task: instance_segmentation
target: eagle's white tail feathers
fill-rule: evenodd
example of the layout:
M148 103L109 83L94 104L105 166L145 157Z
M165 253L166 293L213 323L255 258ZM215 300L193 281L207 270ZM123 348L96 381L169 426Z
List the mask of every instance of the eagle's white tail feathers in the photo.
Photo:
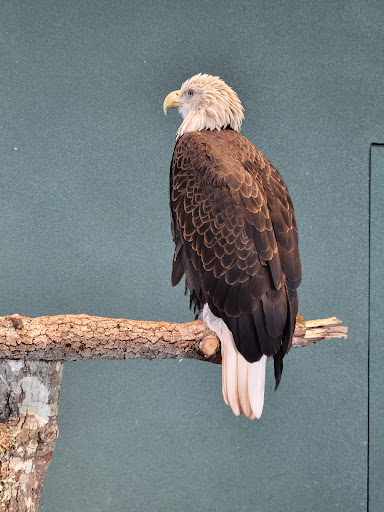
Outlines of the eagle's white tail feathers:
M234 344L231 333L225 325L221 330L221 336L219 336L221 343L224 366L222 369L222 380L225 381L226 393L229 405L236 416L240 415L242 411L240 407L238 384L238 352Z
M238 390L239 394L240 406L246 417L250 418L253 414L252 408L250 403L248 389L248 368L249 364L243 356L238 352Z
M258 362L250 363L239 353L235 345L232 334L223 321L212 314L207 304L203 308L203 320L206 325L218 335L221 343L222 365L222 390L225 403L231 407L235 415L238 416L243 412L246 417L252 420L261 416L264 402L265 376L265 371L267 359L265 355Z
M265 377L266 364L267 360L267 356L263 355L259 362L249 363L248 372L248 387L249 399L253 413L258 420L261 416L264 403Z

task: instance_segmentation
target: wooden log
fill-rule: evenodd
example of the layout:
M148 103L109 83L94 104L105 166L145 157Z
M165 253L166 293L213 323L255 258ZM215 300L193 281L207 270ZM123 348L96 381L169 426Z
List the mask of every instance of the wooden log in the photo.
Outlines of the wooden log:
M203 322L199 320L185 323L139 321L98 317L83 314L81 315L62 315L31 318L12 315L0 318L0 359L22 359L67 361L93 359L174 358L193 358L206 360L220 364L219 341L215 334L204 326ZM341 322L336 317L305 322L302 316L298 315L292 347L301 347L313 344L320 340L331 337L346 338L348 328L335 325Z
M55 361L51 362L45 361L1 360L0 365L0 512L34 512L38 510L42 488L58 435L57 418L62 372L62 363Z
M123 319L113 319L83 315L63 315L34 318L23 317L16 314L0 318L0 512L37 512L43 484L58 434L57 417L63 361L94 359L173 358L195 358L217 363L221 362L218 337L199 320L180 324L165 322L136 321ZM347 327L337 325L341 322L334 317L326 319L306 321L298 314L292 347L304 347L330 337L347 338Z

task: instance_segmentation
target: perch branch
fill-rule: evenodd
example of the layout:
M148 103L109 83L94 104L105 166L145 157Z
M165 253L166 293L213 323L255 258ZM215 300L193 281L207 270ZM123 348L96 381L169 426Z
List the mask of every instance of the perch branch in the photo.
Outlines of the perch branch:
M17 359L67 361L92 359L177 358L195 358L220 363L219 340L215 334L204 326L203 322L199 320L185 323L158 322L103 318L82 314L80 315L63 315L32 318L12 315L0 318L0 359ZM347 338L347 327L337 325L341 321L335 318L306 321L298 314L293 343L293 347L301 347L313 344L325 338Z
M221 361L218 338L199 321L180 324L94 317L86 315L65 315L34 318L23 317L16 314L0 318L0 512L37 512L43 484L58 434L57 415L63 361L102 358L106 359L159 358L195 358L217 363ZM334 317L326 319L306 321L298 314L292 347L300 347L313 344L322 339L334 337L347 338L347 328L338 325L341 321Z

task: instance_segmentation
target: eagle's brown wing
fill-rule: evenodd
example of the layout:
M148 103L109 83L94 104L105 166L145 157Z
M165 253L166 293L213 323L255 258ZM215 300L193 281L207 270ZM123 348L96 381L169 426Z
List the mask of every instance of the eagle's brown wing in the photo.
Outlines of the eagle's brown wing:
M298 305L296 289L301 281L301 271L296 223L292 203L285 184L278 172L254 145L237 132L230 130L193 132L183 135L176 143L171 165L170 186L170 200L173 238L176 243L171 284L176 285L185 273L192 300L199 309L206 301L212 312L224 320L232 332L237 348L249 362L259 360L263 354L275 357L276 383L280 380L283 357L291 345Z

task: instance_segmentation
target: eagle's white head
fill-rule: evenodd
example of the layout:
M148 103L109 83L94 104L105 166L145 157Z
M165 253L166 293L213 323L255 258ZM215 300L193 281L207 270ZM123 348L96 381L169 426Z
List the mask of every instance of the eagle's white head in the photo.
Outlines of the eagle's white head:
M220 130L229 126L234 130L239 131L244 117L242 105L236 93L219 77L206 74L198 74L187 80L182 84L181 89L171 92L165 99L163 105L165 115L168 109L178 107L179 111L183 117L183 121L178 130L177 134L177 138L187 132L198 131L205 129L214 130Z

